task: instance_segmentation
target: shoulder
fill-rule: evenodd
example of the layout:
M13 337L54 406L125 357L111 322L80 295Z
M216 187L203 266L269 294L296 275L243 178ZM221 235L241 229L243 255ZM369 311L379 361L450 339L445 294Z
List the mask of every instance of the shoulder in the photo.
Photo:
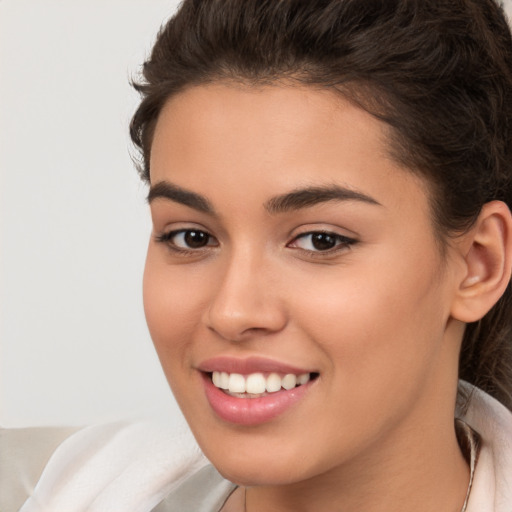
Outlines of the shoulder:
M468 505L467 512L510 512L510 503L512 503L512 413L496 400L484 392L465 383L461 383L470 393L470 404L467 412L461 419L470 425L480 436L480 449Z
M19 512L61 512L83 512L87 511L116 512L120 510L145 512L151 510L193 473L208 463L197 447L191 435L187 431L177 432L175 428L152 422L119 423L88 427L72 434L61 442L48 460L35 487L25 490L27 500ZM19 509L3 507L2 511L8 512ZM12 479L18 480L23 477L19 474Z

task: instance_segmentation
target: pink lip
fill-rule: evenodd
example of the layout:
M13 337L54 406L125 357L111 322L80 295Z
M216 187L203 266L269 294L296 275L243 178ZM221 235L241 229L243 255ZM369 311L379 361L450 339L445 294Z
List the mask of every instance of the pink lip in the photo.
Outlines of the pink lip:
M223 371L229 373L238 373L244 375L258 372L265 373L272 373L287 374L292 373L297 375L314 372L314 370L298 368L284 363L265 358L255 356L243 359L226 356L219 356L204 361L198 365L198 369L203 372Z
M208 374L203 374L203 380L205 387L206 396L213 410L219 417L228 422L235 424L247 426L253 426L267 422L283 413L295 404L301 400L315 381L309 381L307 384L299 386L290 390L282 390L260 398L239 398L230 396L214 386Z
M228 357L216 357L201 363L198 368L202 373L205 392L208 401L213 410L221 419L234 424L246 426L254 426L268 422L285 412L300 401L309 391L315 380L310 380L307 384L296 387L290 390L281 390L259 398L242 398L230 396L212 384L210 373L214 371L222 371L230 373L239 373L243 375L257 372L286 374L291 373L298 375L311 372L310 371L293 367L289 365L267 359L256 357L245 359L239 359Z

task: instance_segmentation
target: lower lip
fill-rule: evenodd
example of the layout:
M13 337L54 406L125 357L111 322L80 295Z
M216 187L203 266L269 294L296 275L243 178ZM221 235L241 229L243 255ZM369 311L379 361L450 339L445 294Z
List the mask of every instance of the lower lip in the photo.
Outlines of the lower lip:
M266 423L282 414L301 400L308 391L311 384L315 381L310 381L306 384L294 388L290 390L283 390L258 398L242 398L230 396L218 388L214 386L209 375L203 373L203 379L205 386L206 396L213 410L219 417L228 422L240 425L251 426Z

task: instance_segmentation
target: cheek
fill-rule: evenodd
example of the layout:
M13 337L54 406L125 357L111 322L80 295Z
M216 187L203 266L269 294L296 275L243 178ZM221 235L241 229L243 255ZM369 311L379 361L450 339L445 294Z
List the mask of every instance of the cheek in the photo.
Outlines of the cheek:
M446 304L443 298L442 287L438 284L436 258L431 259L429 265L401 265L396 258L381 256L381 266L367 265L358 269L354 266L335 279L325 279L307 283L307 289L316 291L307 295L296 307L296 318L302 319L302 330L308 331L330 361L332 378L343 386L379 397L383 388L399 390L403 386L410 386L411 382L420 382L441 355L440 351L446 322ZM423 268L421 274L407 269ZM422 255L418 255L414 260L423 261Z
M149 331L165 372L169 376L168 368L171 364L175 365L182 360L174 356L184 350L197 323L201 300L201 290L191 284L190 278L185 278L186 273L180 271L179 267L175 269L166 263L160 252L150 246L148 252L144 274L143 289L144 308Z

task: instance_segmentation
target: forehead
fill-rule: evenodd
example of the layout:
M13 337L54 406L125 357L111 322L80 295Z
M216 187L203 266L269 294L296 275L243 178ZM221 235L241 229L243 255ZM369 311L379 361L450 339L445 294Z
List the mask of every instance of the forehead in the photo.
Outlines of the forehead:
M387 126L351 103L340 94L330 90L283 85L257 87L228 83L215 83L190 88L168 100L161 113L155 129L150 162L152 184L168 179L180 186L215 195L219 188L243 191L253 197L268 194L270 187L275 195L300 186L339 184L374 196L385 195L388 203L400 198L399 187L389 185L403 182L401 186L415 187L417 193L426 197L427 189L425 181L401 166L390 156Z
M296 143L300 139L308 138L311 144L323 143L324 149L331 145L342 146L362 135L368 144L376 142L371 149L387 154L386 126L361 109L355 107L339 93L329 89L283 85L250 86L231 82L218 82L188 88L168 100L164 106L157 122L155 139L161 131L172 130L172 125L179 130L181 136L206 146L209 142L218 143L215 136L229 134L230 143L242 142L249 143L248 136L261 147L290 146L297 151ZM347 130L341 130L343 124L352 126Z

